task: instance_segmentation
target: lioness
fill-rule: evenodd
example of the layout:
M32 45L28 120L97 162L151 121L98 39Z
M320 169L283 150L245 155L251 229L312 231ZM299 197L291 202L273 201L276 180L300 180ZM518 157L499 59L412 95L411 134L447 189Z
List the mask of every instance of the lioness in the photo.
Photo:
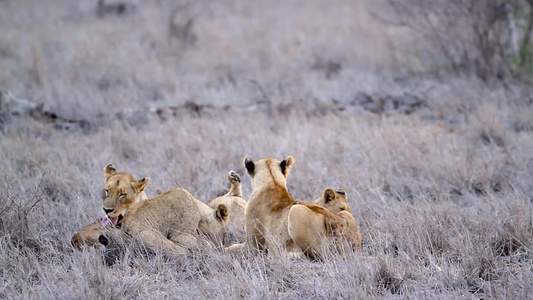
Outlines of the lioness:
M226 194L222 196L214 198L207 202L207 205L212 208L216 208L220 204L224 204L229 210L230 214L230 218L226 228L227 228L227 238L231 243L244 236L244 215L247 202L242 198L241 177L233 170L228 173L228 180L230 181L231 185L230 191Z
M144 190L149 181L149 178L135 179L129 172L118 172L112 164L108 164L104 167L105 185L103 192L103 209L106 216L86 226L76 233L74 235L71 240L71 244L77 248L84 246L93 246L100 243L99 236L106 233L107 230L113 230L118 221L118 218L112 219L108 218L107 214L113 211L115 206L115 199L122 198L125 202L136 203L149 199ZM109 180L112 176L114 180Z
M323 226L325 221L324 216L315 212L313 208L307 205L297 204L292 207L289 213L288 222L288 227L289 233L295 242L307 256L316 259L324 258L328 250L332 250L330 246L336 246L340 252L344 251L346 246L352 249L360 249L361 245L361 234L357 223L348 209L345 208L346 202L346 193L341 190L341 193L335 193L331 188L326 189L322 198L314 201L324 203L331 212L336 214L340 219L340 223L336 230L331 230L335 238L331 239L329 236L328 228ZM341 199L336 199L339 195Z
M340 218L323 207L308 202L296 202L287 191L286 182L290 169L295 160L290 156L282 161L271 158L264 159L254 162L246 156L243 162L248 173L252 178L253 191L247 204L245 212L246 241L242 244L233 245L228 248L228 252L245 251L266 251L270 254L282 249L292 252L299 252L303 250L308 257L313 258L313 249L303 249L295 243L288 230L289 212L294 205L299 205L307 207L320 216L325 231L328 236L339 235L343 224ZM301 221L295 216L292 220L294 226Z
M116 230L109 218L106 216L84 227L73 235L71 239L71 244L78 249L80 249L84 246L91 247L100 243L99 239L101 235L106 235L108 230Z
M188 249L195 248L197 244L196 237L197 232L205 234L215 243L222 243L226 233L225 227L229 218L229 211L224 204L217 205L215 209L211 208L202 202L194 198L188 191L181 189L174 189L149 199L144 195L144 189L149 181L148 177L137 181L131 174L124 172L118 173L110 163L104 169L106 182L104 190L104 210L112 224L123 229L127 233L140 240L149 246L161 249L166 255L173 256L186 253ZM93 244L104 240L94 234L105 225L101 221L89 225L73 237L72 241L76 246L82 243ZM84 240L78 237L86 233L88 238Z
M340 211L344 211L351 212L351 209L346 199L347 198L346 193L343 189L337 189L335 192L332 188L327 188L321 197L313 201L313 203L317 204L326 208L332 212L336 214L340 212Z
M347 201L347 196L346 192L342 189L337 189L335 192L332 188L327 188L324 192L322 196L314 201L314 203L321 205L340 217L343 218L345 223L343 235L344 238L352 248L357 249L361 248L361 234L358 226L356 221L351 213L351 209Z

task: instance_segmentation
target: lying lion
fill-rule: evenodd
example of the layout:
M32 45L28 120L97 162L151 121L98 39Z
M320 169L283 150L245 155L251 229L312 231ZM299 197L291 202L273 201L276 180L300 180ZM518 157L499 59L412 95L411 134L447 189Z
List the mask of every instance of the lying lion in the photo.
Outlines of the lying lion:
M225 195L212 199L206 203L210 208L215 208L220 204L224 204L229 210L230 214L230 218L226 228L227 228L227 238L232 242L242 239L245 233L244 230L244 215L247 202L242 197L241 178L236 172L230 171L228 175L228 179L231 185L230 191Z
M361 249L361 234L358 226L356 221L351 213L351 209L347 201L347 197L346 192L342 189L337 189L335 192L332 188L327 188L324 192L322 196L314 201L313 203L320 205L326 208L343 219L344 219L345 223L345 231L343 236L351 247L354 249Z
M351 208L347 202L347 198L346 193L343 189L337 189L335 192L332 188L327 188L324 192L321 197L312 202L316 204L326 208L332 212L336 214L340 212L340 211L344 211L351 212Z
M220 204L214 209L196 199L187 191L183 189L174 189L151 198L147 199L144 190L149 181L149 177L137 180L128 172L119 172L109 163L104 169L105 181L103 208L106 213L107 217L89 225L73 236L72 242L75 246L88 245L93 245L102 241L101 234L110 225L119 227L126 233L143 242L148 246L159 249L164 253L170 256L175 256L187 253L191 249L197 247L197 233L205 234L214 242L220 244L224 241L229 214L228 208L224 204Z
M330 236L327 226L324 226L325 219L323 215L316 212L316 208L314 208L305 203L296 204L291 207L288 218L288 231L293 240L307 256L315 259L325 257L334 245L340 252L344 251L346 246L351 249L361 249L361 236L359 228L354 218L350 212L350 208L346 201L346 195L344 191L336 192L329 188L327 188L322 197L314 201L314 203L323 203L326 208L337 216L339 223L337 229L339 231L331 230L333 240Z

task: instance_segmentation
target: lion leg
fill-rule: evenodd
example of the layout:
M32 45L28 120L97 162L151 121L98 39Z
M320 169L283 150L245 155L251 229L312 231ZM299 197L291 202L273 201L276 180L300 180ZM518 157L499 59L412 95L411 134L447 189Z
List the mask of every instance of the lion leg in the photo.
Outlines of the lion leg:
M171 234L169 238L171 241L182 246L182 247L186 248L190 250L193 249L198 248L198 241L196 237L194 235L185 233L179 233L175 234Z
M230 246L225 248L226 252L233 254L241 254L247 252L247 247L246 243L242 243L238 244L234 244Z
M252 244L248 240L243 243L237 244L235 244L230 246L225 248L225 249L228 253L237 254L245 254L243 253L250 254L256 254L266 249L263 246L259 247L260 244L256 242Z
M231 184L230 191L224 196L229 196L242 197L241 177L234 171L232 169L228 174L228 179Z
M146 245L154 248L159 249L166 255L177 258L188 253L187 249L181 246L174 243L168 239L159 232L154 230L145 230L138 233L137 238L143 241Z

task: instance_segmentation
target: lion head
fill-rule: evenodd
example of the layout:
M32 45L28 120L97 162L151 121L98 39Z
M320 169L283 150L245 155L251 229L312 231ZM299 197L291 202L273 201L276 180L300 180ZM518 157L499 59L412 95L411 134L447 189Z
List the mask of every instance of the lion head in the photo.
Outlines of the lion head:
M268 184L274 183L286 188L286 181L291 167L294 163L294 159L291 155L281 161L271 158L262 159L256 162L252 161L247 155L244 159L244 165L248 173L252 179L252 186L255 191Z
M104 167L105 185L103 192L103 209L106 214L114 225L120 225L120 222L132 205L147 198L144 190L150 180L148 177L137 180L129 172L118 172L111 163Z
M347 197L346 192L342 189L337 189L335 192L332 188L327 188L324 192L322 196L313 202L326 208L335 214L340 213L338 212L344 211L351 212L351 208L347 202Z

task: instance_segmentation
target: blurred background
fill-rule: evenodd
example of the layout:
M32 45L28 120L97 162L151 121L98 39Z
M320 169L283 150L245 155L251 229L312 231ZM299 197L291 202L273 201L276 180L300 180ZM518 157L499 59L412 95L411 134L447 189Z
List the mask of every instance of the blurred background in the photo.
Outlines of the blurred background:
M0 13L0 85L20 97L40 102L71 117L92 119L119 106L132 110L180 105L190 102L201 104L246 106L260 101L262 90L276 103L329 98L342 102L352 101L356 91L384 89L384 80L398 81L413 78L461 76L478 78L484 82L508 82L515 79L528 80L533 71L530 34L533 24L531 1L509 0L479 1L469 0L437 1L412 0L288 1L146 1L124 0L76 1L4 1Z

